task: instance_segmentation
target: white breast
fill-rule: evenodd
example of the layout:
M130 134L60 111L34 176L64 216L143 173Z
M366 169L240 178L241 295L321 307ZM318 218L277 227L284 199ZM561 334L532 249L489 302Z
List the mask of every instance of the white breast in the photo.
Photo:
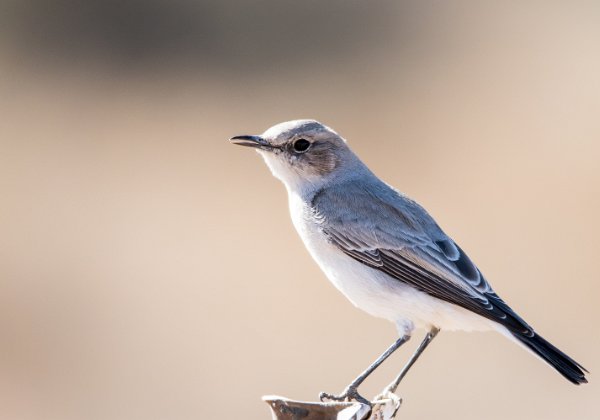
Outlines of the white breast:
M328 242L324 234L320 232L318 224L306 216L308 207L298 195L290 194L290 211L293 223L309 252L330 281L356 306L374 316L390 320L395 323L401 333L408 333L415 327L428 328L432 326L448 330L488 330L495 327L494 323L482 317L455 305L442 301L403 283L377 270L371 268L353 259Z

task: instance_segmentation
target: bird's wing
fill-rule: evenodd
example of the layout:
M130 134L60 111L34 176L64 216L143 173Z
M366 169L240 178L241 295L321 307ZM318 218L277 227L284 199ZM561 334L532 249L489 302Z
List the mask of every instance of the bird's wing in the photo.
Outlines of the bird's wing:
M320 191L311 202L313 214L322 232L333 245L352 258L432 296L462 307L503 325L514 333L532 336L533 331L494 291L478 269L460 247L444 233L424 209L413 201L393 190L384 184L364 185L354 182L343 186Z

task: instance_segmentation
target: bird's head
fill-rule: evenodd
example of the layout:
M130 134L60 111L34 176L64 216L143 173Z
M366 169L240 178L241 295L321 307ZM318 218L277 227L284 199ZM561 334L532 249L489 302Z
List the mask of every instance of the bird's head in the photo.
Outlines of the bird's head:
M363 165L347 145L345 140L330 128L314 120L296 120L278 124L270 128L261 135L242 135L233 137L229 140L235 144L255 148L262 156L275 177L281 180L292 191L301 192L318 188L332 179L347 176L362 169Z

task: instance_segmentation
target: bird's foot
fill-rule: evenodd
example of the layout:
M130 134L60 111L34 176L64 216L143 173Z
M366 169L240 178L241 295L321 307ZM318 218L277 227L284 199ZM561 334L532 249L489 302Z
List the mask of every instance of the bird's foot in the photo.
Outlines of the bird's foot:
M336 395L331 394L323 392L319 393L319 398L322 402L331 401L347 401L349 402L353 400L371 407L372 406L371 402L359 394L356 387L352 386L348 386L342 394Z
M392 391L391 387L386 387L383 391L374 398L374 401L379 401L383 400L388 399L395 401L395 400L399 400L399 397Z

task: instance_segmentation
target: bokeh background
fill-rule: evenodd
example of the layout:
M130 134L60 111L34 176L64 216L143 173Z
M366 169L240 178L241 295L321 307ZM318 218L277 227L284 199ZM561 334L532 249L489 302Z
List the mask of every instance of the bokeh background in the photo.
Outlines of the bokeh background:
M600 3L596 1L474 1L254 0L250 1L150 0L2 0L0 12L0 417L13 420L183 420L217 418L266 419L270 416L260 395L275 393L298 399L315 399L319 391L338 392L397 337L393 326L354 309L327 281L302 246L288 218L285 192L254 152L229 145L226 139L235 134L259 133L279 121L314 117L335 128L382 178L421 202L479 265L499 293L542 333L590 370L590 385L575 387L499 334L442 333L401 385L402 419L599 419L600 295L598 268L600 238ZM392 379L422 337L417 336L368 380L362 391L372 397Z

